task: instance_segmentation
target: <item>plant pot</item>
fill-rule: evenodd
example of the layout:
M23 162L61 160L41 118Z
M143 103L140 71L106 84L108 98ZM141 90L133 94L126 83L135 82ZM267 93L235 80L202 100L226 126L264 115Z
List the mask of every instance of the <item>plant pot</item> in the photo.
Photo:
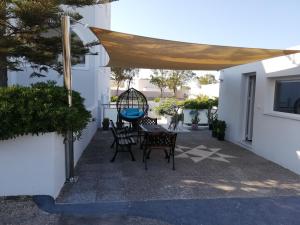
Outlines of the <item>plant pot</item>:
M104 130L108 130L109 128L109 119L108 118L104 118L104 120L102 122L102 129Z
M218 133L217 136L218 140L223 141L224 141L225 133Z
M212 137L217 137L217 132L214 130L212 130Z
M102 123L102 129L105 130L109 130L109 125L105 124Z
M198 124L192 124L191 126L192 130L197 130L198 128Z

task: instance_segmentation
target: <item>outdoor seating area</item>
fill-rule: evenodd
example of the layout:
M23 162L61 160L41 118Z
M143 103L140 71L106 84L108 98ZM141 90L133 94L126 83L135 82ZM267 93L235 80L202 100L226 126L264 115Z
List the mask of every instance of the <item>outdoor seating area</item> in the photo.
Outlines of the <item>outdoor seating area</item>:
M192 1L187 4L177 1L70 0L66 1L46 0L16 0L0 2L0 181L0 225L39 225L43 224L62 225L74 224L143 225L300 225L300 149L298 133L300 126L300 58L299 31L296 25L300 1ZM255 11L255 17L248 14Z
M206 127L187 133L178 133L174 154L176 165L176 170L172 171L172 165L168 165L164 150L152 150L148 161L149 170L145 170L143 160L144 154L139 145L131 145L136 161L130 161L130 155L126 153L119 154L113 164L110 160L114 154L114 150L110 148L113 138L111 131L98 131L83 154L76 168L77 183L66 183L56 201L58 203L90 203L108 201L130 201L186 199L237 198L247 198L293 196L300 194L300 180L299 176L270 161L264 159L241 147L225 141L215 141Z
M135 158L132 152L132 146L139 142L140 142L140 148L143 152L143 161L145 164L145 170L148 169L146 160L150 158L150 154L153 149L160 149L165 151L165 157L169 163L172 157L172 167L175 171L174 149L175 151L176 140L177 134L168 130L162 126L157 124L157 118L151 118L147 116L139 120L138 122L137 133L134 128L124 127L118 130L117 128L112 120L110 120L111 129L114 139L111 148L115 147L115 153L110 162L114 162L119 152L127 152L130 154L132 161L135 161Z

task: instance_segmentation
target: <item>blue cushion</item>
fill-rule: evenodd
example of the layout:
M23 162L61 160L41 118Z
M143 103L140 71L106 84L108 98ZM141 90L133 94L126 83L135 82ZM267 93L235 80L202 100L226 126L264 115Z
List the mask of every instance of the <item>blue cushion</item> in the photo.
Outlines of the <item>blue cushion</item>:
M139 112L128 112L127 111L126 116L139 116Z
M125 108L127 109L123 109L123 110L125 113L126 114L139 113L139 108Z
M134 119L140 118L140 117L144 116L144 112L143 111L133 112L127 112L127 108L126 110L123 110L119 113L121 114L123 118Z

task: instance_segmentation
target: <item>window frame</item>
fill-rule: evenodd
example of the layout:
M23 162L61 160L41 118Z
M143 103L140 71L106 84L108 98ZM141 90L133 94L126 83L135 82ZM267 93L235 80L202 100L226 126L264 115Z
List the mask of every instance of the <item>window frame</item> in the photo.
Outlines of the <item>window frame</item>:
M299 83L300 86L300 79L284 80L285 79L280 80L282 79L279 80L275 80L274 96L273 105L273 110L274 112L278 112L292 114L300 115L300 113L296 113L295 114L294 109L295 111L294 106L296 102L300 101L300 95L298 98L296 95L295 100L296 101L292 101L292 106L291 106L288 104L286 108L287 108L288 111L290 107L292 112L280 111L280 108L284 108L285 107L280 107L278 106L279 102L279 98L282 96L279 96L280 92L280 88L279 85L280 83L284 84L291 83ZM294 98L292 97L291 97L292 99Z
M274 77L268 76L266 82L266 87L264 97L264 101L263 114L268 116L277 117L285 119L295 120L300 121L300 114L296 114L292 113L277 111L274 110L276 86L276 82L279 81L300 81L300 76L299 74L295 74L293 75L280 76Z

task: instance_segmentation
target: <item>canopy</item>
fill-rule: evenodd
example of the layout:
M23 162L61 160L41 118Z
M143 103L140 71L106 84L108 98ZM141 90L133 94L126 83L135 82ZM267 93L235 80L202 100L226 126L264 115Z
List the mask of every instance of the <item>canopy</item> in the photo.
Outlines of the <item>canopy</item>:
M173 41L152 38L122 33L93 27L89 27L96 36L109 54L110 60L107 66L113 66L127 68L169 69L180 70L219 70L238 65L245 64L270 58L280 56L287 55L300 52L300 50L286 50L272 49L250 48L223 46L202 44L188 43Z

